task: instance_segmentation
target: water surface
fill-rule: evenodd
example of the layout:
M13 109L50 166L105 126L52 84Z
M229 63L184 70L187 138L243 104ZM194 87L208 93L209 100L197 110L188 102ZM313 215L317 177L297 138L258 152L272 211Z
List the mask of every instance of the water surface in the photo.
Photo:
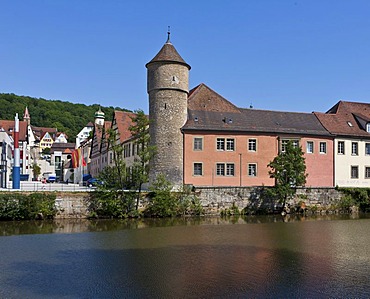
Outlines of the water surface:
M0 298L226 298L286 298L290 297L309 298L370 298L370 222L370 218L326 217L292 219L284 223L280 217L254 217L225 220L218 218L205 219L134 221L79 221L0 223L0 266L2 270L0 276Z

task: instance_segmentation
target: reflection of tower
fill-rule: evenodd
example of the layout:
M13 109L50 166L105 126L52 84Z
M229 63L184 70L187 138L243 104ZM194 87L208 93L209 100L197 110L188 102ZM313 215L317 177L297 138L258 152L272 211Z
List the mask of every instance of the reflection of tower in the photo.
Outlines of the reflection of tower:
M95 124L97 124L102 126L104 125L105 113L101 111L101 110L100 106L99 109L96 113L95 111Z
M188 78L190 67L180 56L170 41L170 34L168 31L168 37L167 41L155 57L150 62L146 64L147 70L147 91L149 95L149 105L150 131L151 144L156 146L156 154L150 164L150 171L149 178L151 184L155 180L158 174L162 174L176 187L183 185L183 136L181 130L187 119Z

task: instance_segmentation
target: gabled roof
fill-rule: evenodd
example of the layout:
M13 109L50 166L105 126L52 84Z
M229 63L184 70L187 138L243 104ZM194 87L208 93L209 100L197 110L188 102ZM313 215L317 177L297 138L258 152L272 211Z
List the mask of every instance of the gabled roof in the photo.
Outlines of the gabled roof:
M208 111L221 112L219 111L237 113L241 113L239 109L233 104L214 91L203 83L190 90L188 98L188 110Z
M366 130L366 124L370 122L370 103L365 103L340 101L325 113L316 112L314 113L319 120L326 129L331 133L335 135L342 136L348 136L365 137L370 138L370 134Z
M310 135L331 136L312 113L306 113L286 112L239 108L234 105L205 85L202 84L190 91L188 101L188 119L182 130L197 130L239 132L250 132L282 134L293 134Z
M14 120L0 120L0 130L2 130L4 131L14 139L14 127L15 123ZM23 141L27 141L27 122L25 121L19 121L19 140L23 142Z
M45 132L49 132L52 137L58 132L57 128L39 127L33 126L31 125L32 132L33 132L36 138L41 139Z
M75 148L76 143L53 143L53 144L50 149L50 153L52 154L56 151L61 151L63 153L69 153L69 151L66 152L67 148L68 149L72 152Z
M136 115L135 113L122 111L114 111L114 119L116 123L118 132L120 139L121 143L131 138L131 133L129 129L134 123L132 120Z
M53 138L49 132L43 132L41 136L40 137L40 141L46 136L48 138L54 139Z

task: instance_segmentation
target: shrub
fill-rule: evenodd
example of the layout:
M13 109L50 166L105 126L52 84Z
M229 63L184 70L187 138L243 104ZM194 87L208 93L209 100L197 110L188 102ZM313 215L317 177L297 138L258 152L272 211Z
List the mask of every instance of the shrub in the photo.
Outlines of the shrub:
M20 193L11 192L9 193L0 193L0 220L20 220L45 219L43 218L51 219L55 216L56 212L55 204L56 194L54 193L33 193L29 195L25 195Z

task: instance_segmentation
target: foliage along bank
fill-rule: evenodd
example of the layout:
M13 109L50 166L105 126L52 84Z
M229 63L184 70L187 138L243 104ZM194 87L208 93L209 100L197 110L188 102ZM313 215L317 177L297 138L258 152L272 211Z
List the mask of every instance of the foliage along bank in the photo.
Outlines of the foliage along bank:
M56 215L57 211L55 204L56 194L43 192L33 193L27 194L15 192L0 192L0 220L23 220L46 219L52 219Z

